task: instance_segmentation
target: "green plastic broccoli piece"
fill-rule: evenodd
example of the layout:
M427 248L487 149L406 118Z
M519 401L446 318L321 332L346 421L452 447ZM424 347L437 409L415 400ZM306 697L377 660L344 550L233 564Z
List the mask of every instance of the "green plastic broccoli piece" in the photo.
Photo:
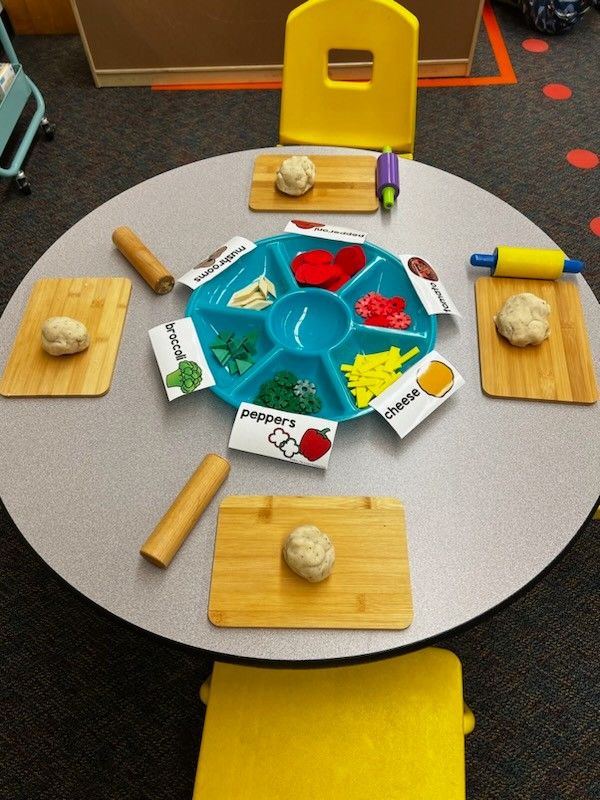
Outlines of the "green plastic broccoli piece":
M202 370L196 362L185 360L180 362L178 369L166 376L166 385L171 388L176 387L180 387L183 393L191 393L200 385L202 378Z

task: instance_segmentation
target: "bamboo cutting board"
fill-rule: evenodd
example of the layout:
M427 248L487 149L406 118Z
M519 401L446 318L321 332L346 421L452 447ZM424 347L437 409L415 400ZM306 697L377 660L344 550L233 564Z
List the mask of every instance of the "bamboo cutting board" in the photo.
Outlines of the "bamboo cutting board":
M551 281L508 278L482 277L475 284L482 391L491 396L578 403L596 403L598 396L593 361L577 286L573 283L561 280ZM515 347L497 332L493 319L510 295L530 291L550 304L550 336L538 346Z
M208 614L212 624L227 627L395 629L406 628L412 622L412 603L403 506L397 499L387 497L229 496L221 503L218 518ZM337 553L332 575L320 583L309 583L291 571L282 558L282 545L291 531L301 524L314 524L330 537Z
M97 396L105 394L110 387L131 290L131 280L124 278L108 278L79 277L71 278L42 279L35 283L17 333L0 385L0 394L7 396ZM56 357L45 352L41 345L41 329L44 321L51 316L68 316L83 322L90 333L90 346L80 353Z
M249 206L254 211L324 211L375 212L379 207L375 186L376 156L309 156L316 168L315 185L305 194L297 197L283 194L276 187L275 181L277 171L283 161L290 156L286 155L261 155L256 158L250 193Z

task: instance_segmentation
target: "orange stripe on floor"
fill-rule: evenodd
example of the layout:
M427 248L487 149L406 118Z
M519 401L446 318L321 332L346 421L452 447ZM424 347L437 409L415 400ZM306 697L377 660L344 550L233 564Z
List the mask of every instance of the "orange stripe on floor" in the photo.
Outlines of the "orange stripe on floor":
M485 0L482 14L482 18L499 71L498 75L490 76L444 78L423 78L416 81L419 87L475 86L506 85L514 84L518 82L501 32L494 12L489 0ZM268 90L281 88L281 80L269 82L196 83L176 84L153 84L151 88L155 91L197 91L220 90Z

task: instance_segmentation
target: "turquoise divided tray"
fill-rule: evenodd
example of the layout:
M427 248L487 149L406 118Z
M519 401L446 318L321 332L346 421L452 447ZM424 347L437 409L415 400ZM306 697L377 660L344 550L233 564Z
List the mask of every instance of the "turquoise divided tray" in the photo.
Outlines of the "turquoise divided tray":
M277 372L285 370L315 384L322 406L315 415L336 421L348 420L372 412L372 408L357 409L340 367L344 363L352 363L357 355L383 351L394 345L403 353L418 345L420 353L403 366L404 372L435 347L437 319L427 314L397 257L383 249L367 242L362 245L367 257L366 265L335 293L324 289L299 287L291 269L291 261L300 253L316 249L327 250L335 255L346 243L294 234L282 234L257 241L256 247L210 281L193 290L185 312L192 319L216 383L211 389L230 405L237 407L243 402L255 402L262 384L272 380ZM405 330L366 326L353 307L359 298L371 291L379 292L386 297L401 296L406 300L406 312L412 319L412 325ZM232 375L219 362L210 349L218 334L227 331L242 336L258 331L253 366L242 375ZM227 307L231 295L256 280L264 274L275 286L277 295L272 305L261 311Z

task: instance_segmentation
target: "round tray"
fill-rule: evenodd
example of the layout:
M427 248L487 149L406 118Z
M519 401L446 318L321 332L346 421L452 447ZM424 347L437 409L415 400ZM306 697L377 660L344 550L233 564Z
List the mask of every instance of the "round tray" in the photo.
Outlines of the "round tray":
M437 318L428 315L411 284L400 261L392 254L370 243L363 243L367 264L336 292L318 288L305 288L297 285L290 263L300 253L317 249L326 250L335 255L346 243L293 234L281 234L255 242L257 247L213 279L193 290L185 312L193 321L216 384L211 388L219 397L237 408L241 402L256 402L262 385L284 370L314 384L322 404L316 415L337 421L359 417L374 409L356 407L340 365L353 363L356 355L384 351L396 345L403 354L417 345L419 354L404 364L404 372L435 347ZM371 291L378 292L386 297L403 296L412 324L404 330L366 326L353 307L359 298ZM232 375L216 358L211 348L218 335L228 332L242 338L254 331L258 334L253 366L241 375ZM276 296L272 305L260 311L226 306L232 295L263 275L275 285Z

